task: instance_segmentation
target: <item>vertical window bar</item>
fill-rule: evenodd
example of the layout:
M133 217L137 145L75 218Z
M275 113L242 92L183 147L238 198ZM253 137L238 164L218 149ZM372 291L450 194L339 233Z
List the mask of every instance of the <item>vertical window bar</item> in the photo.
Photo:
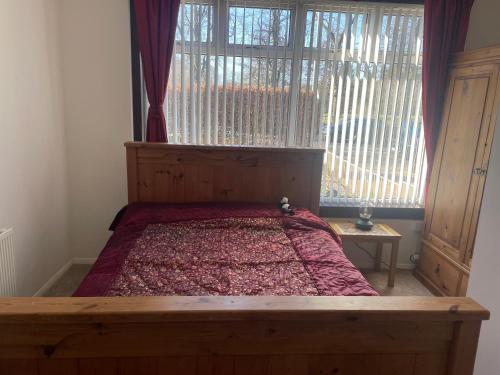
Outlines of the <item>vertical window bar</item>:
M359 70L358 69L359 75L358 80L361 80L361 93L359 105L359 114L357 124L356 146L354 160L352 186L352 199L355 199L361 195L356 191L362 187L358 184L359 162L363 135L368 131L368 119L365 119L366 100L367 86L369 70L370 48L369 39L372 33L367 30L372 31L374 22L372 15L366 8L363 8L361 13L362 17L362 25L360 43L361 54L358 58ZM365 129L365 122L367 127Z
M323 123L322 118L324 114L324 108L327 97L327 91L326 93L328 82L332 88L333 86L332 64L333 66L332 57L335 61L335 48L333 51L333 55L330 51L330 47L332 30L332 22L333 11L327 12L328 16L328 22L326 40L324 73L323 78L320 82L320 91L318 94L320 98L319 115L318 144L321 140L321 136ZM325 169L329 145L329 119L331 107L329 105L328 112L327 127L325 137L324 147L326 151L323 162L323 169ZM328 98L331 97L329 89ZM326 13L323 9L322 13ZM324 190L322 194L326 193Z
M403 23L402 30L400 34L399 44L393 52L393 54L398 56L398 62L396 68L396 72L397 76L395 80L393 78L393 87L396 87L390 90L394 93L392 107L390 114L390 118L389 135L387 145L387 150L385 160L384 175L382 193L383 204L386 205L390 204L388 197L388 193L387 189L389 181L394 177L390 175L389 166L391 158L398 156L392 151L394 150L393 141L394 129L397 124L396 117L399 117L398 108L401 97L404 97L404 91L406 87L405 82L401 80L403 69L403 53L401 53L400 49L404 50L404 46L406 39L406 35L408 27L408 22L409 18L406 14L403 19Z
M382 19L381 26L381 33L384 26L385 28L384 38L383 41L383 52L382 56L379 86L377 98L375 117L376 123L373 130L375 131L372 143L372 147L368 185L367 189L369 196L367 200L376 205L375 187L372 183L376 184L378 173L374 171L376 159L379 157L379 152L377 152L377 145L381 143L379 140L381 133L383 136L383 127L384 125L381 120L381 111L383 107L383 99L384 93L387 94L388 90L386 83L386 70L387 55L389 51L388 45L389 43L389 38L390 26L393 19L396 19L396 14L390 13L386 18L385 24ZM378 75L378 66L375 74Z
M414 172L415 161L417 144L418 140L417 136L417 132L419 128L417 120L417 116L415 122L412 129L409 154L406 175L406 187L403 200L408 205L410 195L413 191L415 189L414 180L412 177ZM415 107L415 116L419 115L419 110L421 103L421 86L417 91L417 101Z
M278 141L280 146L286 146L287 142L287 133L285 130L284 124L288 122L286 120L289 113L285 108L285 107L290 104L290 90L288 90L288 95L286 94L285 89L286 77L286 73L288 66L287 53L288 49L292 44L290 36L292 32L289 32L290 23L289 22L289 17L286 17L285 26L285 41L283 45L282 74L281 75L281 93L279 103L279 118L278 122L279 124L277 134ZM287 0L287 10L290 11L291 7L290 0ZM285 100L285 95L287 97Z
M267 31L266 49L265 66L265 84L264 88L262 108L260 110L263 116L262 123L262 130L260 131L261 141L261 145L264 146L268 144L267 114L268 110L270 110L268 107L269 74L270 52L271 35L272 29L273 10L271 7L269 10L269 17ZM278 12L280 5L278 1ZM263 36L260 37L263 38ZM272 60L275 61L275 59Z
M345 173L346 168L345 157L345 149L347 137L348 137L347 130L349 118L349 114L351 99L351 85L352 81L351 78L352 64L350 61L346 61L346 53L349 60L352 55L352 17L351 8L346 13L346 17L344 35L346 46L343 51L343 55L344 71L343 71L345 86L343 98L343 117L340 124L342 128L341 131L341 137L338 174L339 188L339 197L345 205L347 198L347 177ZM347 44L349 45L349 49L347 49Z
M230 27L228 15L228 8L226 0L218 0L218 6L219 12L217 14L221 16L218 19L222 25L219 29L219 35L220 43L222 43L223 49L223 105L221 115L222 113L222 137L221 141L224 146L227 141L227 65L227 61L228 49L227 48L229 35L229 27ZM218 109L216 106L216 113L218 113ZM218 125L218 121L215 121L216 125ZM234 76L232 81L234 83ZM219 3L222 2L222 5ZM218 91L217 94L218 97Z
M419 64L422 51L421 49L422 45L423 27L423 21L421 15L418 18L418 25L419 29L416 44L415 59L413 63L414 74L413 75L414 85L417 89L416 94L416 103L412 111L413 113L413 122L408 161L406 184L406 189L404 195L403 202L407 205L411 187L416 188L411 182L413 181L412 176L414 161L417 135L417 131L421 129L419 121L420 116L421 96L422 83L421 82L421 75L417 73L420 69ZM408 121L411 125L411 116Z
M237 7L237 3L235 1L234 14L233 43L232 67L231 93L232 98L231 107L231 144L235 144L235 102L236 96L235 98L236 90L235 85L236 81L235 77L236 69L236 35L237 15L236 11ZM228 13L231 14L229 10L228 9Z
M250 145L251 118L252 98L252 90L253 56L254 34L255 30L254 26L255 20L255 8L252 8L251 27L250 49L249 66L248 91L248 100L246 108L246 114L247 116L245 124L246 132L245 144Z
M319 8L318 26L316 46L317 50L317 57L314 61L314 71L313 78L314 80L312 94L312 112L309 133L310 131L309 137L308 148L318 144L319 130L321 121L318 121L317 116L318 104L318 100L322 100L319 96L318 87L320 71L322 51L322 42L324 15L323 10ZM326 67L326 60L325 65ZM311 51L312 54L312 48Z
M313 58L314 41L316 25L317 10L316 5L312 10L309 41L309 57L307 62L306 81L306 86L304 91L303 106L303 110L301 111L301 106L300 94L302 91L302 85L304 70L304 63L305 47L302 51L302 58L300 62L301 67L299 99L298 108L301 127L300 138L300 144L303 148L306 144L307 134L310 130L307 125L311 122L310 116L311 112L310 104L311 88L311 82L312 68L314 63ZM305 13L307 19L307 10ZM302 113L300 117L300 112Z
M350 53L351 61L351 71L352 77L351 82L354 81L354 86L352 98L352 105L350 109L350 118L345 119L345 125L349 124L349 132L346 167L345 180L345 199L347 204L353 192L351 186L351 174L352 158L354 139L356 132L356 112L358 103L359 87L359 76L362 46L357 47L357 44L362 42L358 38L358 28L359 16L358 12L353 14L354 19L352 23L351 36L351 49Z
M178 122L177 89L177 78L176 59L177 61L176 54L176 46L174 42L173 51L173 55L172 68L173 72L172 77L171 93L173 105L172 103L172 115L173 129L174 133L171 138L175 144L176 138L178 126ZM166 118L168 118L168 110L166 114ZM167 104L167 110L168 108L168 101ZM168 121L167 124L168 126Z
M190 87L190 120L191 118L190 129L191 136L190 142L195 144L197 139L196 132L197 127L196 122L197 117L196 117L195 94L195 88L194 59L195 55L193 47L195 38L194 35L194 19L193 10L194 6L193 3L190 3L189 12L190 21L189 46L189 65ZM183 142L186 143L188 142L187 137L187 131L184 131L183 136Z
M382 162L385 160L384 151L387 153L388 146L385 141L385 131L390 120L389 116L390 102L390 98L394 99L393 88L394 77L397 70L394 66L395 60L395 52L399 35L399 26L402 16L399 10L394 18L394 24L393 39L391 45L390 53L392 57L392 60L389 66L389 70L390 70L384 103L382 115L382 119L380 139L378 150L377 172L375 185L374 200L377 204L383 205L383 201L379 199L378 192L382 190L380 186L385 179L382 168L383 166ZM390 27L389 23L386 27Z
M212 85L211 76L211 50L213 41L212 41L211 18L211 12L212 6L209 4L207 7L208 16L207 19L206 40L205 73L205 106L204 110L205 116L205 127L206 125L205 134L206 144L212 144L211 117L212 108L211 105L211 89Z
M345 62L346 46L345 40L346 24L346 13L339 13L338 14L343 16L344 23L343 24L342 35L340 32L340 25L342 20L342 16L338 20L337 34L339 37L339 43L341 43L341 48L340 61L337 67L338 73L338 85L336 98L335 119L333 124L334 128L334 132L332 156L331 172L332 186L330 195L332 198L335 191L336 197L335 203L338 204L342 195L341 186L341 179L337 177L335 182L335 166L337 166L337 170L340 169L341 163L341 159L339 155L337 155L337 149L339 137L339 126L342 103L342 99L344 95L344 81L346 66ZM336 172L341 176L341 173Z
M181 124L182 132L186 134L186 126L187 128L186 119L186 96L185 73L185 37L184 24L185 14L184 16L185 8L185 3L184 0L181 4L180 11L181 21L180 25L181 49L181 62L180 67L181 85L180 89L181 99L180 108L181 106ZM178 126L177 121L174 121L174 142L177 143L178 141ZM177 95L177 85L174 84L174 99ZM177 74L174 67L174 78ZM174 63L178 59L174 58ZM173 56L176 56L175 52Z
M406 78L407 84L411 86L407 91L405 100L400 111L403 112L401 124L404 124L404 135L403 142L399 141L397 145L401 149L400 153L401 155L400 159L394 159L393 169L394 181L396 176L396 168L399 168L397 186L391 185L391 189L390 196L393 197L393 190L396 189L396 196L393 203L399 206L404 182L404 175L405 165L407 157L408 143L410 135L410 128L415 128L416 124L412 122L414 104L416 97L416 83L417 65L413 63L412 54L419 57L420 51L417 38L420 32L420 22L418 17L414 14L411 19L412 29L410 40L410 45L406 57L407 71Z
M375 89L377 81L378 61L380 46L380 38L379 33L381 30L383 18L383 13L380 8L371 13L371 15L375 20L371 25L375 27L369 33L369 48L373 46L373 54L367 58L367 64L371 64L373 60L373 69L367 68L368 70L370 84L368 105L367 112L367 124L363 150L362 163L361 167L362 171L360 185L360 200L365 200L370 203L370 189L365 184L367 180L366 176L367 172L367 158L369 154L369 144L372 128L373 126L375 132L378 122L379 121L372 122L373 116L373 110L376 92ZM371 143L373 150L375 144ZM367 173L370 175L371 171Z
M265 112L264 123L266 133L265 144L263 145L280 145L274 141L274 133L276 122L276 115L277 111L275 107L277 106L276 97L276 88L278 83L276 82L278 69L279 59L278 57L280 24L281 4L281 0L278 0L277 10L272 13L269 22L270 26L269 37L273 31L278 34L273 35L273 42L270 37L268 41L267 58L267 64L270 64L269 60L270 56L271 43L273 43L272 49L275 57L272 62L270 85L271 85L270 91L268 91L268 82L266 82L266 101L264 109ZM276 17L278 17L277 30L276 27ZM269 110L269 118L267 115L267 110ZM266 76L269 81L268 76L268 72Z
M325 52L324 50L325 57L323 79L319 81L320 86L318 89L318 97L320 98L319 109L319 122L317 130L318 131L317 138L317 146L321 145L322 141L323 120L322 120L324 113L326 100L329 96L326 91L329 83L332 84L332 66L335 59L335 51L332 55L330 49L333 11L331 12L326 12L328 16L328 22L325 45ZM324 146L327 153L328 151L328 142L326 139L330 133L328 127L326 130ZM325 10L322 10L323 14L325 18ZM326 156L323 161L325 165ZM318 77L322 74L319 71ZM324 43L322 39L320 43Z
M257 80L255 94L255 105L253 113L252 139L252 144L260 144L258 136L260 131L259 125L260 107L259 108L261 86L260 82L261 74L261 63L262 57L260 51L261 51L262 37L262 26L263 18L262 20L263 12L261 8L259 11L260 16L259 19L258 46L257 71Z
M332 51L330 51L332 41L333 17L333 11L329 11L329 18L326 45L326 71L324 76L322 92L321 96L323 99L320 106L320 116L323 116L323 111L327 95L327 87L329 84L328 95L328 103L324 143L325 153L323 161L323 172L322 193L321 195L324 201L328 191L327 186L330 186L330 176L327 169L330 151L329 149L330 143L330 136L331 120L333 99L334 77L335 77L334 73L336 58L336 44L333 40L334 45Z
M220 9L219 5L220 0L214 0L215 2L214 14L213 37L215 41L214 62L214 74L213 97L213 125L214 123L212 134L212 144L220 144L218 135L219 131L219 120L218 116L219 104L219 39L220 29L219 25L223 22L219 19L220 13ZM212 90L210 87L210 96L212 96ZM212 112L212 107L209 107L209 112ZM209 58L209 68L211 64L211 62Z
M409 14L405 17L407 22L407 27L406 34L410 36L409 44L407 44L407 36L403 34L402 41L398 52L400 56L401 66L397 99L398 100L395 106L395 113L393 117L395 130L394 137L394 146L391 145L392 156L389 162L391 164L389 174L390 178L389 183L385 195L389 206L395 203L393 200L394 190L397 182L396 167L398 160L400 160L401 140L402 125L404 122L404 105L407 101L411 86L409 85L410 73L410 61L408 61L408 56L410 56L413 50L413 39L410 37L414 35L415 27L414 27L412 14Z
M298 109L300 90L300 79L302 67L303 44L305 37L305 32L306 12L304 9L304 4L298 0L295 7L294 22L294 33L293 38L290 39L293 44L292 69L290 81L290 93L289 114L287 126L287 146L292 146L296 145L296 133Z
M240 78L240 97L239 106L240 114L239 112L240 117L239 126L239 144L242 145L243 141L243 134L242 136L243 130L243 95L244 87L243 82L244 75L243 77L244 67L244 60L243 55L244 57L245 34L246 12L246 6L243 9L243 14L242 37L241 51Z
M198 9L197 13L197 17L198 31L197 29L198 36L197 67L196 65L197 71L197 121L196 125L197 129L197 144L203 144L202 131L202 94L202 86L201 67L202 63L201 61L202 31L201 5L196 5L192 4L193 8Z

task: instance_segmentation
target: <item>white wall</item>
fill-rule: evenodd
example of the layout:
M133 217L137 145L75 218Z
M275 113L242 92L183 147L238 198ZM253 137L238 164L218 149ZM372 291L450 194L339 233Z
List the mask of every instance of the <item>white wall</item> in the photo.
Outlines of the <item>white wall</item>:
M472 10L466 44L466 50L474 49L488 46L500 43L500 26L499 22L500 6L500 0L475 0Z
M129 11L129 0L60 0L61 12L61 21L63 76L65 99L65 117L68 137L67 147L69 167L70 217L71 246L73 257L81 258L96 257L103 247L109 235L107 229L116 212L126 203L126 171L124 142L132 139L132 124Z
M0 0L0 43L2 54L0 64L0 227L15 227L15 240L18 281L21 295L32 295L62 266L69 260L67 187L65 137L63 118L59 50L58 8L56 0Z
M500 134L498 130L494 138L493 148L490 160L479 221L469 287L468 295L483 305L491 311L491 320L484 323L481 333L475 373L477 375L487 375L498 373L500 366L500 296L497 289L500 284L500 251L498 243L498 226L500 222L500 194L499 190L500 182Z

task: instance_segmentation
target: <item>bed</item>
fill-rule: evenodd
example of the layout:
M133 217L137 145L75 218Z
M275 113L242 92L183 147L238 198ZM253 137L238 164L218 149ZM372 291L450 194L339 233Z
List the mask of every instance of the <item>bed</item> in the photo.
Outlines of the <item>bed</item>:
M189 295L193 296L218 295L319 295L369 296L377 294L360 273L344 255L340 240L329 225L306 209L296 209L293 215L284 213L274 204L223 203L173 204L139 202L130 204L121 211L112 226L114 233L92 269L76 292L74 296L120 296Z
M196 239L210 223L221 233L229 226L261 226L263 219L274 240L278 231L291 242L295 238L286 231L298 229L303 233L315 232L315 240L303 237L304 249L315 248L314 241L323 236L327 247L332 247L323 266L339 261L340 246L335 237L314 215L318 212L323 150L177 146L164 144L126 143L129 207L116 225L115 232L90 276L77 292L78 298L0 298L0 374L325 374L472 375L481 322L489 318L489 312L469 298L405 297L377 297L353 269L353 275L365 296L333 296L316 294L331 294L329 282L340 278L318 278L307 269L316 259L298 259L304 254L294 246L295 258L288 260L300 268L299 277L292 283L283 283L279 292L267 285L254 285L246 279L236 290L224 285L218 289L211 283L193 292L193 286L179 285L180 289L168 290L150 283L137 287L129 281L117 286L116 280L134 276L141 258L130 243L140 244L140 236L166 236L164 226L181 225L183 234L190 233ZM295 205L306 209L293 217L278 216L273 206L283 194ZM198 210L193 226L184 226L189 220L174 220L172 213L178 207L183 211ZM129 249L120 254L118 249L113 253L113 241L127 241L129 235ZM311 294L298 296L291 285L303 291L307 280L312 283ZM255 215L234 215L237 210L258 211ZM336 294L357 293L350 286ZM286 279L289 268L273 281ZM179 295L157 296L153 294L200 294L196 296ZM212 213L200 221L200 211ZM316 285L321 280L327 280L323 290ZM221 218L220 213L228 210L230 214ZM196 225L206 225L196 233ZM155 255L151 253L148 261L155 261ZM145 292L148 296L128 296ZM103 297L80 297L84 295L99 295ZM126 272L118 272L128 263ZM353 266L346 263L343 272Z

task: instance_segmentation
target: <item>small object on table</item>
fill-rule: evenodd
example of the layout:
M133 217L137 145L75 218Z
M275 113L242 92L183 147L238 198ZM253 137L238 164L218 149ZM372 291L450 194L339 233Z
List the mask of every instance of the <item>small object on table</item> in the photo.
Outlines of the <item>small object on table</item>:
M325 219L336 233L339 235L342 241L361 242L369 242L376 243L375 268L376 271L380 271L383 247L383 243L389 243L392 245L388 279L388 286L393 287L394 285L399 247L399 241L401 240L402 236L388 225L384 224L374 224L370 231L358 229L355 223L349 222L343 222L335 221L335 219Z
M362 230L367 231L371 230L374 224L371 220L371 218L373 214L373 207L365 203L362 203L359 208L359 219L357 219L356 223L356 227Z

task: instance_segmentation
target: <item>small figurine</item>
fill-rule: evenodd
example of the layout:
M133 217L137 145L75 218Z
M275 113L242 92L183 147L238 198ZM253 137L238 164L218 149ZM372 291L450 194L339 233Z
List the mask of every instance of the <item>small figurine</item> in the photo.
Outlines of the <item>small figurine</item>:
M289 201L287 197L282 197L282 198L279 203L279 206L282 212L286 214L293 215L295 214L295 210L289 203Z

